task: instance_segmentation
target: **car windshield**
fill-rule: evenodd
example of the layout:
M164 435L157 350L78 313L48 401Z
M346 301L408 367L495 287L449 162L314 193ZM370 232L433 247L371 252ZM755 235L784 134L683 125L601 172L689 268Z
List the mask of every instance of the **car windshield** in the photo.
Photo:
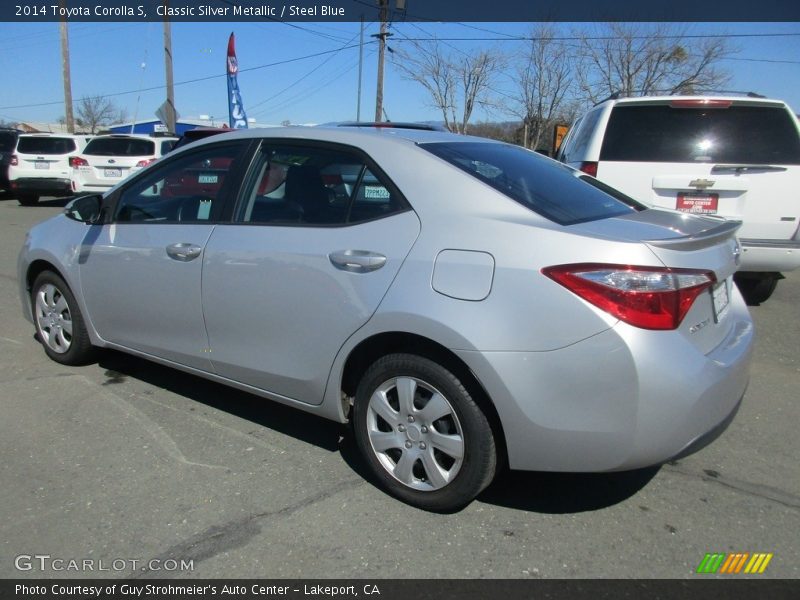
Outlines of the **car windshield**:
M96 138L89 142L83 153L87 155L108 156L126 156L130 157L145 156L152 156L155 152L155 146L153 141L144 139L123 137L121 138Z
M69 153L76 150L75 140L69 138L47 137L30 137L20 136L17 146L17 152L25 154L56 155Z
M676 108L666 105L619 105L613 108L599 158L605 161L653 162L709 162L735 164L770 164L793 165L800 164L800 136L789 112L781 107L731 105L727 108Z
M582 181L573 169L546 159L521 147L497 143L475 142L419 144L423 148L454 165L533 211L561 225L568 225L628 214L641 207L611 195L598 186Z

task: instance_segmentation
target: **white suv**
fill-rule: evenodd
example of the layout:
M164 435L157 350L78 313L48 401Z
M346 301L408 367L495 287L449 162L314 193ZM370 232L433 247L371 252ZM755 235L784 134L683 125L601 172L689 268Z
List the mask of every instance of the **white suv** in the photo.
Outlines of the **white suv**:
M736 278L742 292L750 304L762 303L771 295L782 274L800 267L800 125L796 116L784 102L757 97L668 96L610 99L597 105L573 124L556 158L589 174L647 205L693 213L712 214L743 222L739 234L742 247L741 268Z
M70 159L84 149L91 136L83 135L37 133L19 135L15 148L9 159L8 169L9 189L17 198L21 205L34 205L41 196L51 196L60 197L72 195Z
M127 134L113 134L94 137L80 155L72 158L70 162L72 168L72 188L75 193L86 193L90 192L103 193L127 177L153 162L171 150L178 138L174 137L153 137L145 135Z

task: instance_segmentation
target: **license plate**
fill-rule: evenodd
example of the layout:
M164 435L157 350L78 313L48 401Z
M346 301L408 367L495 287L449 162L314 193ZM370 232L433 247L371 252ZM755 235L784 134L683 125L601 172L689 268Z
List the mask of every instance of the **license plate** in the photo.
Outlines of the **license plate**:
M719 322L721 318L729 307L729 280L725 280L717 284L712 290L712 297L715 322Z
M214 184L218 183L218 175L214 174L199 174L198 177L198 184Z
M36 161L35 164L35 169L49 169L50 164L46 161Z
M116 178L121 177L122 173L121 169L119 168L105 168L104 171L104 176L107 177L112 178Z
M365 190L365 198L370 199L386 199L390 198L390 193L385 187L381 186L366 186L364 192Z
M680 211L698 214L715 214L718 209L719 194L677 193L676 209Z

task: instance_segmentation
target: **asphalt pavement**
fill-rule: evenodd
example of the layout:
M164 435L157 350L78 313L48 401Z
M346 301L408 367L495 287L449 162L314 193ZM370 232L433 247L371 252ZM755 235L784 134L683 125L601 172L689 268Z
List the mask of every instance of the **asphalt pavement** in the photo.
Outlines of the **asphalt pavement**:
M28 227L60 211L65 202L50 200L29 208L7 198L0 205L0 578L54 577L329 578L709 578L694 572L707 553L773 553L764 574L726 577L799 578L800 569L800 273L790 274L767 303L751 308L757 327L757 342L750 386L737 418L721 438L701 452L662 467L629 473L596 476L507 472L465 510L448 515L426 513L400 503L368 482L352 436L345 427L188 375L118 353L106 352L97 364L75 369L47 360L20 308L15 261Z

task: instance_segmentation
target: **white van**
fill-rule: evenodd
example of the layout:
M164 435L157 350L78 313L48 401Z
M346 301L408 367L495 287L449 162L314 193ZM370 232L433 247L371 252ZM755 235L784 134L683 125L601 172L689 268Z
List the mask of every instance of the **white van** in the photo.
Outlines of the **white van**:
M17 198L21 205L34 205L41 196L51 196L60 197L73 195L73 191L70 184L72 171L70 159L84 149L91 137L87 135L37 133L33 134L19 134L13 154L10 156L8 169L9 189Z
M796 116L784 102L751 95L747 97L687 96L612 98L597 105L577 121L569 131L555 158L591 175L647 205L692 213L713 214L743 223L739 233L742 249L741 266L736 278L743 295L752 304L763 302L771 295L782 274L800 267L800 125Z

